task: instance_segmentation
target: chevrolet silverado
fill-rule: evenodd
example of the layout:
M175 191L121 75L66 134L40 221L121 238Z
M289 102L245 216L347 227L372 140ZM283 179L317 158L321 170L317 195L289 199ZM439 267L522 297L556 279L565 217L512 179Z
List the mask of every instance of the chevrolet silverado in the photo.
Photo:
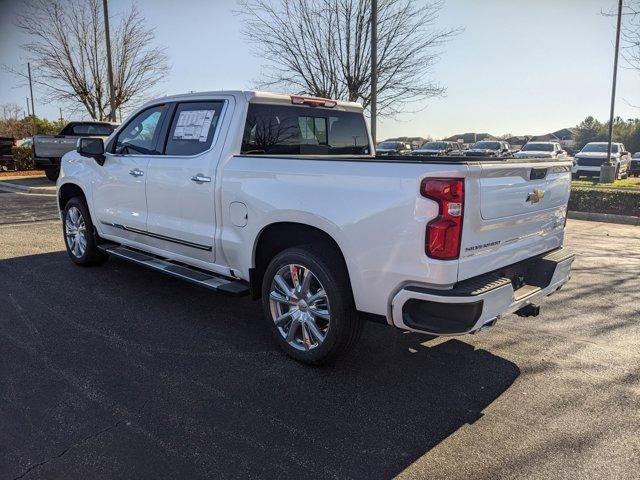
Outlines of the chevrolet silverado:
M460 335L486 329L507 313L537 316L541 301L568 281L573 256L563 245L572 163L566 159L529 158L376 156L360 104L303 96L237 91L224 91L171 96L152 101L139 109L107 139L81 137L76 150L64 155L56 190L68 257L78 265L100 265L109 257L117 257L224 294L261 298L266 322L279 346L291 357L313 365L325 362L348 350L358 337L365 319L402 329L436 335Z

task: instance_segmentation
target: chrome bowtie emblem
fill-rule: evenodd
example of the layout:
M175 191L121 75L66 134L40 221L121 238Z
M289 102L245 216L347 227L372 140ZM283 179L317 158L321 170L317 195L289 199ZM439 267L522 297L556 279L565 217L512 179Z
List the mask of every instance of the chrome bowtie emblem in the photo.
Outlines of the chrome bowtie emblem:
M528 194L526 201L531 203L534 204L539 202L544 196L545 192L541 190L537 189L534 189L534 191Z

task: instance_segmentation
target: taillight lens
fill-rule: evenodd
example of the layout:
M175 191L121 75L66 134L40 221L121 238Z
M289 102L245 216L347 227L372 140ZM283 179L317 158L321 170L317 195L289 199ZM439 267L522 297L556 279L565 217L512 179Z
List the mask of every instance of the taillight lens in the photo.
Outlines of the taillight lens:
M439 206L439 216L427 224L425 244L425 251L428 256L435 259L445 260L458 259L460 252L463 219L464 197L464 179L456 178L426 178L422 181L420 189L421 195L437 202Z

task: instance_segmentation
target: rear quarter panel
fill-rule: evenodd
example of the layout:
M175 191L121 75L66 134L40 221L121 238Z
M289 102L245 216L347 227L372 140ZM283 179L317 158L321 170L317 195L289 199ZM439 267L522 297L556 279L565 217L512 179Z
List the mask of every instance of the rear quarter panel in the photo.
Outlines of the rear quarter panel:
M424 247L426 223L438 215L437 203L419 196L420 180L426 176L462 177L468 168L465 164L452 165L420 164L362 161L320 160L290 158L232 156L224 167L222 177L222 209L221 246L229 265L239 268L245 277L252 265L256 241L261 231L270 224L280 222L297 222L321 229L336 241L346 260L357 308L362 311L386 315L389 302L395 292L406 283L433 284L454 284L457 277L457 261L439 262L427 258ZM247 206L248 220L246 227L237 227L231 222L229 208L231 202L242 202Z

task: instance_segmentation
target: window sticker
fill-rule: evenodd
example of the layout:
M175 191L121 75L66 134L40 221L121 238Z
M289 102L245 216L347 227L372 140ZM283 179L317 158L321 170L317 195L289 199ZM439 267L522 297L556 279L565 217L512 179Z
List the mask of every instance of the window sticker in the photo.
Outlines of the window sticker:
M190 111L181 111L172 138L174 140L181 140L206 142L213 119L215 115L215 110L192 110Z

